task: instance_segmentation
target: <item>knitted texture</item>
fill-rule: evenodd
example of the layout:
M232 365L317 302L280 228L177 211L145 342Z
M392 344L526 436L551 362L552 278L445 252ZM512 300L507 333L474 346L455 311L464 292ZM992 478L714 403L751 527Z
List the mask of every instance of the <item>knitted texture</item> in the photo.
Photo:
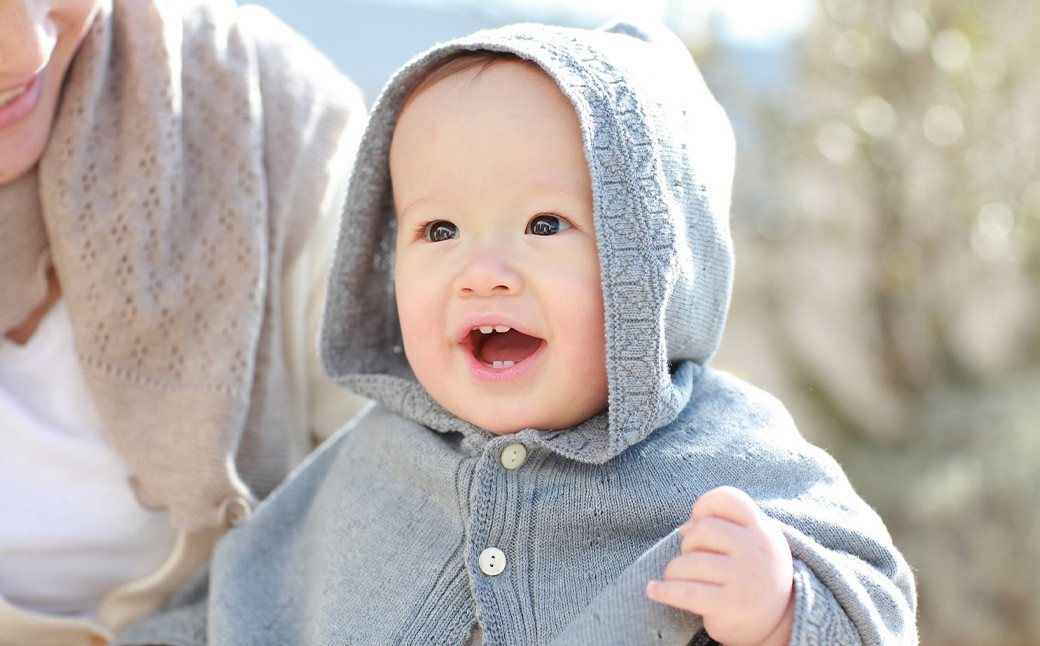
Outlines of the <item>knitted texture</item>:
M118 0L105 5L72 63L49 145L39 165L41 205L53 258L73 324L78 355L108 435L133 472L135 488L144 506L170 509L174 524L189 529L220 525L248 511L248 498L267 494L287 473L290 397L281 341L281 279L346 167L337 157L339 142L358 97L355 89L306 43L264 11L238 9L233 2L177 2Z
M687 519L692 501L717 486L734 485L749 493L769 515L783 522L795 559L796 615L791 645L841 644L881 646L915 644L913 578L876 515L856 496L836 463L801 439L783 408L773 398L721 373L686 362L678 378L693 381L689 403L676 420L602 466L563 457L541 441L537 430L486 439L480 447L466 445L457 433L438 433L377 406L332 440L257 509L249 523L226 534L217 548L210 570L209 604L174 605L121 637L120 644L463 644L474 622L480 622L484 644L662 644L711 643L700 629L699 618L647 600L645 582L660 577L668 561L679 553L678 526ZM485 575L479 566L480 553L489 546L503 550L507 564L498 576ZM512 472L499 463L503 448L516 441L528 447L527 461Z
M437 47L403 68L376 103L352 182L330 286L322 346L329 373L376 400L376 406L332 440L256 510L251 522L228 533L215 552L210 573L207 638L217 644L463 644L477 622L484 644L709 644L698 617L649 601L643 590L679 552L679 528L697 497L721 485L736 485L785 526L796 562L794 644L914 644L914 589L911 574L876 514L858 498L835 461L800 437L784 408L773 397L705 365L719 341L729 295L732 261L728 235L728 178L733 152L727 123L677 39L656 29L617 25L599 32L524 25L487 32ZM579 117L593 183L595 219L606 315L609 409L569 430L493 435L447 413L414 381L401 354L392 290L393 219L386 154L400 100L431 66L462 51L510 51L539 63L571 100ZM177 607L139 627L127 644L154 644L199 622ZM503 468L501 454L513 442L526 446L526 461L514 470ZM479 562L489 548L498 548L506 560L499 573L487 574Z
M343 239L332 272L322 340L322 357L328 374L361 394L381 400L403 390L419 409L437 407L412 378L400 346L392 285L392 254L395 232L388 164L392 128L403 99L432 65L469 50L508 51L539 64L559 85L578 113L593 186L595 224L600 255L604 300L609 386L609 417L553 437L557 450L583 461L604 462L675 417L687 397L669 379L668 364L684 359L705 363L718 347L728 306L733 265L728 216L734 150L728 121L702 80L690 56L674 36L657 27L638 32L628 24L597 31L582 31L536 26L478 33L427 52L399 70L377 101L356 164L341 235L366 241L359 246ZM389 379L370 380L371 375L389 375Z

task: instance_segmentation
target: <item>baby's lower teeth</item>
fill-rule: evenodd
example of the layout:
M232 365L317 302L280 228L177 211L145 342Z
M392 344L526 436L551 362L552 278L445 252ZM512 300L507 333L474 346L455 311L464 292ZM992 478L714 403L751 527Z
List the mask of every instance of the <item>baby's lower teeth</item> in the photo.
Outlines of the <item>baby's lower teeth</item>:
M492 363L493 368L499 369L512 367L515 365L513 361L497 361L497 360Z

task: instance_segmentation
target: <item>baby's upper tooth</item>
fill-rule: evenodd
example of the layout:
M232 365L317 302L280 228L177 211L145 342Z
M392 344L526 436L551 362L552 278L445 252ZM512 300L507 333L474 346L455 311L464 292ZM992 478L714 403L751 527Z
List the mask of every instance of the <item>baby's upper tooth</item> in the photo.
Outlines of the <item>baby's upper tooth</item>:
M483 334L490 334L493 332L504 333L509 331L512 329L508 326L504 325L483 325L476 328Z

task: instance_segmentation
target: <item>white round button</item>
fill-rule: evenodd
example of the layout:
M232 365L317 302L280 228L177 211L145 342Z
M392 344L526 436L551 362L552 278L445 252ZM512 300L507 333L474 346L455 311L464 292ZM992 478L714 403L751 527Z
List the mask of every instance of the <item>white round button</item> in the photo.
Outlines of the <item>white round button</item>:
M491 547L482 551L478 558L478 565L483 573L490 576L496 576L504 570L506 563L505 554L500 549Z
M525 462L527 455L527 449L523 444L517 443L511 443L504 447L500 456L500 460L505 469L512 470L517 469Z
M225 519L230 526L236 526L242 524L250 517L252 510L250 503L244 498L240 496L232 496L223 501Z

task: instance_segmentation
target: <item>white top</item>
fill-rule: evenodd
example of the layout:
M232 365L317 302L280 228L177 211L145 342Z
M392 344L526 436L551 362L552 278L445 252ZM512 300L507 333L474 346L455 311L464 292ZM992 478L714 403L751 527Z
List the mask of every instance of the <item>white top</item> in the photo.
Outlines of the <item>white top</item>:
M62 319L57 326L65 331L64 352L56 352L69 362L66 367L54 371L78 382L79 419L85 419L84 410L89 410L95 437L100 437L99 424L72 349L71 329L63 301L58 302L25 347L0 339L0 372L7 376L0 377L0 646L85 646L108 643L114 634L158 607L208 556L222 528L193 533L180 531L167 559L153 572L135 562L134 572L146 571L144 575L112 589L103 597L94 617L86 611L78 617L58 614L38 605L27 607L19 591L23 586L7 582L26 581L25 572L33 572L32 582L57 573L68 592L68 573L94 558L71 558L68 551L51 550L26 555L19 562L37 559L34 565L21 567L17 577L7 572L14 537L23 535L17 528L26 507L41 515L41 506L20 502L32 489L22 467L17 476L9 471L17 454L26 461L51 458L30 455L13 429L12 410L38 409L44 395L68 402L70 395L58 396L62 388L50 374L46 378L47 388L23 386L30 383L29 369L16 368L35 347L53 344L44 340L52 319ZM293 460L298 461L312 449L313 443L328 437L359 410L364 401L324 378L314 345L323 309L325 283L333 245L312 242L335 240L339 219L324 216L316 222L311 239L282 277L283 337L288 370L295 393L292 426L302 431L293 440ZM76 479L72 488L65 470L57 473L30 472L32 487L79 498L84 483ZM136 504L127 502L126 466L111 453L112 486L97 495L114 497L105 506ZM72 519L64 517L61 529L54 532L65 537L67 549L102 551L98 543L74 545L68 539L76 536ZM166 519L160 531L176 532ZM339 203L343 197L342 191L329 200ZM23 401L25 389L37 394ZM18 372L12 383L10 373Z
M30 341L22 347L7 340L0 342L0 598L26 610L72 617L91 617L104 595L114 587L156 571L171 554L177 535L165 512L147 511L138 505L127 481L129 472L102 432L102 424L89 395L73 348L72 328L63 299L46 314Z

